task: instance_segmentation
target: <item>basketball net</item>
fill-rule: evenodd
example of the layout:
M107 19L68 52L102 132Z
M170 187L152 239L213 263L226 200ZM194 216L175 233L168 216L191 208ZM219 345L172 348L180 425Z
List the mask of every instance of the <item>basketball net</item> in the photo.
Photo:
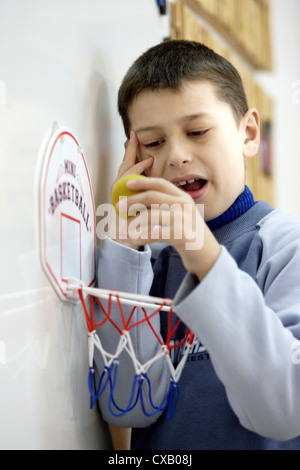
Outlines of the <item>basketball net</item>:
M179 390L178 383L189 353L192 347L194 336L191 330L187 329L185 336L180 342L174 343L173 338L181 322L180 318L172 329L172 323L173 313L171 300L147 296L143 296L124 293L102 289L72 285L72 280L68 287L69 292L78 294L83 307L87 329L88 339L89 365L89 375L88 380L90 396L90 407L92 408L103 393L108 387L108 407L111 414L115 416L122 416L130 411L139 403L145 416L152 416L159 412L166 411L169 419L173 416L179 397ZM118 376L119 356L124 350L132 361L135 373L129 400L126 407L120 407L115 398L115 390ZM138 359L130 335L133 328L138 328L141 323L146 323L153 336L160 346L159 351L156 355L143 364ZM163 357L168 365L170 372L170 386L165 396L160 404L154 404L152 397L152 387L147 372L152 364ZM114 353L109 353L104 349L96 330L102 327L106 322L110 322L113 328L118 331L120 338ZM162 311L166 312L168 325L167 332L167 338L165 343L151 324L151 319ZM104 367L97 385L95 382L94 363L95 347L100 352L104 362ZM171 350L182 346L184 351L180 360L175 368L170 356ZM113 301L117 304L121 319L122 329L115 323L111 316ZM99 306L104 319L96 324L95 320L95 303ZM133 322L133 314L137 308L140 308L143 316L139 321ZM131 311L126 321L122 304L132 305ZM146 411L144 394L146 389L150 410ZM90 313L85 298L88 294L90 301ZM105 308L100 299L106 299L108 304ZM146 312L152 310L150 314Z

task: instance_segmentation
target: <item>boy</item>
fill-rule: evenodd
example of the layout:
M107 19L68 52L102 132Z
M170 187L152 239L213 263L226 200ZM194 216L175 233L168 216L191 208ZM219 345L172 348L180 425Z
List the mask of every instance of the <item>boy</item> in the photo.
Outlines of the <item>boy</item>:
M148 177L128 182L128 187L140 191L126 200L129 208L136 204L143 204L145 224L138 239L106 239L99 260L99 287L173 298L173 310L193 332L196 339L180 380L180 396L172 421L163 412L151 418L144 415L139 404L122 417L113 418L107 410L107 392L99 400L104 418L118 426L133 427L132 449L269 449L300 448L300 367L291 359L300 334L300 222L274 209L263 201L255 202L249 188L245 187L245 159L256 155L259 145L259 116L256 109L249 108L239 74L230 63L201 44L187 41L170 41L151 48L136 61L125 76L119 92L119 108L128 140L124 159L117 178L129 174L143 174ZM121 354L118 372L118 383L114 394L121 407L128 403L134 372L127 354ZM152 386L153 401L159 404L169 388L170 376L165 360L154 362L148 373ZM142 323L131 331L131 336L142 363L154 356L159 347ZM197 248L190 236L175 237L176 215L183 218L183 227L195 225L203 234L203 245ZM106 350L114 351L118 337L107 322L97 331ZM150 243L154 241L164 241L162 234L167 222L170 233L169 246L161 251L152 269ZM164 315L152 318L154 329L165 338ZM156 208L163 202L178 209L178 213L168 218L163 217L166 209ZM95 355L96 366L101 374L104 365L99 353ZM184 337L185 331L183 326L177 333L177 341ZM204 204L203 218L197 208L197 204ZM184 205L190 205L191 211L183 212ZM114 320L118 322L119 313L113 312ZM158 220L154 227L151 220Z

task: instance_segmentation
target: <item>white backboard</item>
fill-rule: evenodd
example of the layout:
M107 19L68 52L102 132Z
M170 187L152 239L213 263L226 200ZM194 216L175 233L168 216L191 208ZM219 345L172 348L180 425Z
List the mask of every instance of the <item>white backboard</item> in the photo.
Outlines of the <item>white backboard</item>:
M40 185L40 245L41 263L48 278L61 300L70 300L66 294L67 281L74 278L86 286L91 286L95 283L96 271L95 208L92 187L87 164L81 147L77 138L70 129L56 126L54 125L52 130L46 135L41 148L41 158L43 162Z

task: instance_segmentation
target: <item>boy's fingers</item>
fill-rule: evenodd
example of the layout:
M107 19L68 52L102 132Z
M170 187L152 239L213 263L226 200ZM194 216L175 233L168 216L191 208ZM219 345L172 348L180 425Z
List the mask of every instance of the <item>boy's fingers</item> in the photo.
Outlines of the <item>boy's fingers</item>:
M131 195L119 201L118 205L118 209L121 213L127 211L131 208L133 210L138 209L139 212L148 211L149 209L152 210L159 206L162 211L176 210L185 206L190 206L192 210L195 206L193 199L188 195L182 194L184 195L178 194L163 193L153 190L147 190L136 193L138 194Z
M153 158L151 157L148 158L137 163L130 169L133 170L129 173L136 174L141 174L146 170L152 166L153 162Z
M116 178L113 185L122 177L126 176L130 174L141 174L151 167L153 163L153 159L154 158L150 157L144 160L139 161L137 155L138 151L139 143L138 139L133 130L130 135L130 139L127 140L124 145L126 150L123 161L120 167Z
M133 205L139 204L143 206L147 209L156 204L160 205L163 201L166 205L170 207L174 204L179 205L190 204L194 205L194 202L190 195L186 193L181 189L177 187L172 183L161 178L151 177L146 178L127 181L128 188L138 192L131 196L127 197L126 202L128 208Z
M128 181L127 185L131 189L139 191L141 190L145 191L146 190L151 190L159 192L168 193L175 196L179 195L183 196L184 192L169 181L162 178L152 177L146 179L141 180L137 179Z
M130 138L125 143L125 152L123 161L131 161L135 162L137 154L137 151L139 143L136 135L133 130L132 132L131 130Z
M150 157L146 159L132 165L133 164L128 164L128 162L123 162L123 163L120 168L116 179L115 182L120 179L120 178L128 175L129 174L140 174L144 173L147 169L151 167L153 163L153 159L154 158Z
M130 168L136 164L138 147L139 143L134 131L132 131L130 135L130 139L126 141L124 145L125 147L125 152L124 156L123 161L119 169L118 176L119 177L124 175Z
M126 141L124 145L126 149L123 161L119 169L117 177L115 182L122 177L128 174L140 174L144 173L147 169L151 167L153 162L152 156L144 160L138 161L138 152L139 142L137 137L133 130L132 132L131 130L130 139Z

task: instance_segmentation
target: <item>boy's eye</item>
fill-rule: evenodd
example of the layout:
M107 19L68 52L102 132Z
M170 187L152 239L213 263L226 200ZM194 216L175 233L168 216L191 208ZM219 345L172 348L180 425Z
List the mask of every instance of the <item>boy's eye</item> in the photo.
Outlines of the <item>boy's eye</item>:
M188 132L188 135L191 136L201 136L205 135L208 131L210 129L206 129L204 130L199 130Z
M152 148L157 147L165 141L161 140L158 140L156 141L155 141L145 144L145 147L148 148Z

